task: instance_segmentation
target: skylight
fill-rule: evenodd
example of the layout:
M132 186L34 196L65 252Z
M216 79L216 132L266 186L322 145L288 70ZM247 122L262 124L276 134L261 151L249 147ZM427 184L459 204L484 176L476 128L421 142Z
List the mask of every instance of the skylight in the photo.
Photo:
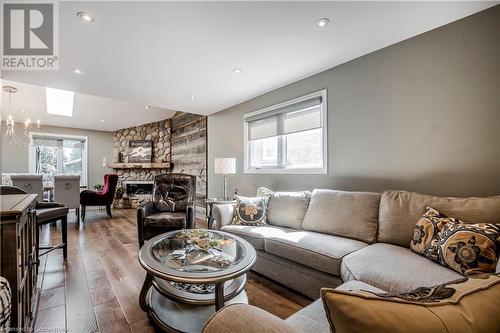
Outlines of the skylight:
M72 117L73 110L74 96L74 92L70 91L52 88L46 87L46 93L47 113L50 114L63 116Z

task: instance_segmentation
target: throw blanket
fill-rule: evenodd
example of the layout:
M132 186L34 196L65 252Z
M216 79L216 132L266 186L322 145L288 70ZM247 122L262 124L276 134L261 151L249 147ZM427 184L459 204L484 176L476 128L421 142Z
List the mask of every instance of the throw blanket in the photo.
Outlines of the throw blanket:
M0 332L7 332L9 329L9 324L11 309L11 290L8 281L4 278L0 276Z

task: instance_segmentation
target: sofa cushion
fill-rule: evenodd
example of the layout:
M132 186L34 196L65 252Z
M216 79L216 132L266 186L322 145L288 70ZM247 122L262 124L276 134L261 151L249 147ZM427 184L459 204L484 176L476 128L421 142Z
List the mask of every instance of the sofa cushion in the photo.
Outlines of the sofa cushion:
M322 289L322 299L327 317L332 329L336 333L363 333L367 332L380 333L384 332L405 333L491 333L500 331L500 319L498 315L500 306L500 276L491 275L485 279L464 279L449 282L430 288L419 288L409 293L396 295L384 294L377 294L362 291L348 292L330 289Z
M301 229L302 223L308 207L311 195L311 192L307 191L293 192L276 192L260 186L257 191L257 196L269 196L268 209L268 214L267 218L269 224L279 226L297 229Z
M289 325L293 327L298 331L304 333L330 333L330 327L321 299L317 299L317 300L295 313L289 317L285 320Z
M271 226L257 226L235 225L228 225L220 227L220 230L227 232L229 232L241 237L247 241L257 250L264 250L264 242L265 238L271 235L282 234L289 232L295 232L295 229Z
M409 249L389 244L381 243L372 244L346 256L342 261L341 274L343 281L358 280L364 282L391 293L399 293L406 292L421 287L427 287L432 286L464 277L458 273L433 262L430 260L413 252Z
M341 285L334 289L336 290L345 291L367 291L375 293L384 293L385 291L363 282L355 280L345 282Z
M449 197L440 197L409 192L401 191L384 191L382 195L380 203L379 218L379 225L377 242L389 243L407 247L412 238L415 224L425 211L427 206L433 207L448 216L452 216L461 220L467 223L500 223L500 196L484 197L457 198Z
M321 271L335 275L340 276L340 265L343 257L368 245L367 243L347 238L323 234L307 231L297 231L293 232L269 235L265 240L265 251L271 254L273 254Z
M321 299L317 299L317 300L292 315L285 320L289 324L300 332L307 333L330 333L330 327L323 304ZM384 291L359 281L349 281L334 289L336 290L353 291L363 290L378 293L383 293Z
M302 228L306 230L346 237L372 243L376 240L380 194L367 192L349 192L329 190L313 190L308 209L303 221Z

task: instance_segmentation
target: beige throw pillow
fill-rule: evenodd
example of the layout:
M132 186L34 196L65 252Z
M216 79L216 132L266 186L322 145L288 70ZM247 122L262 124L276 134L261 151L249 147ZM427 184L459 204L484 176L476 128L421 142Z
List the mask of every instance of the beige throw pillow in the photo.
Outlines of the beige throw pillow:
M285 192L276 192L264 187L259 187L257 191L257 196L269 196L268 211L268 223L275 226L286 227L296 229L301 229L303 220L309 205L311 194L309 191Z

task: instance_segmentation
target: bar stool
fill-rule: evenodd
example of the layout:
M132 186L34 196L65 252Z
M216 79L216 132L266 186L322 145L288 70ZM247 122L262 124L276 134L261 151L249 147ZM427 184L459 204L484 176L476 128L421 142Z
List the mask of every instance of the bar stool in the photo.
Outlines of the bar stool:
M64 260L67 260L67 220L68 208L59 203L53 202L36 202L35 208L36 214L36 220L37 226L36 230L37 246L37 261L39 261L39 257L47 254L56 249L62 248ZM62 233L62 243L52 246L40 246L40 235L39 231L40 227L46 224L59 221L61 219ZM27 192L20 188L12 186L0 186L0 195L17 194L28 194ZM40 250L48 250L44 252L40 254Z

